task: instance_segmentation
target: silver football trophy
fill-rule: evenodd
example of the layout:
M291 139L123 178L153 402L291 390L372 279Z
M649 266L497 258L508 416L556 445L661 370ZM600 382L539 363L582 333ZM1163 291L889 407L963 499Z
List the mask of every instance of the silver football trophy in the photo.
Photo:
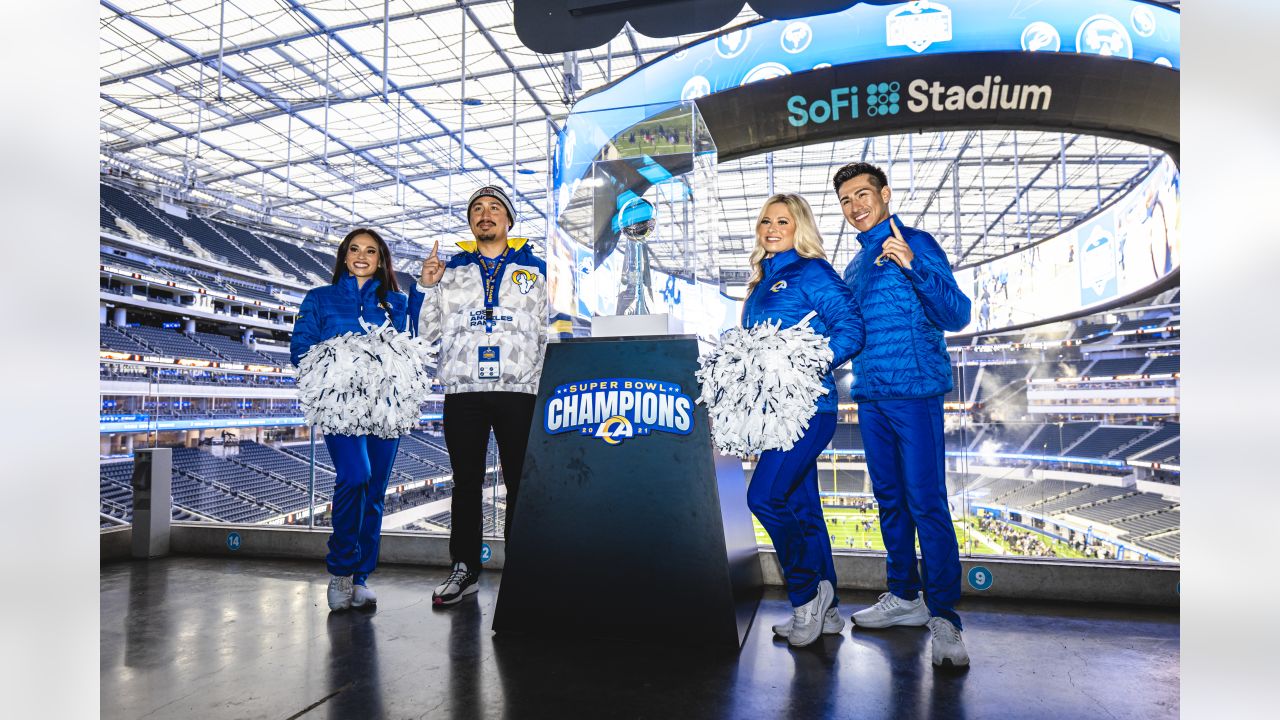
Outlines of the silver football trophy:
M633 198L626 203L619 212L624 259L624 269L616 313L620 315L645 315L650 313L653 304L647 240L656 227L656 211L652 203L642 198Z

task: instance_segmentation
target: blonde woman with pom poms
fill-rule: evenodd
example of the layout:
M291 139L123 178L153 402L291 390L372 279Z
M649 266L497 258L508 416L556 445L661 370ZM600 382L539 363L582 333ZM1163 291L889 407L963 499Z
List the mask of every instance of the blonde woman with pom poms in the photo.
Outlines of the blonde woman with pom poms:
M330 576L327 597L331 611L376 604L376 594L368 587L367 578L377 565L385 492L398 449L399 437L387 438L372 434L343 434L326 432L323 439L336 468L331 531L326 562ZM291 339L291 360L302 369L304 355L320 343L349 333L364 334L367 326L381 326L388 321L397 331L408 332L408 296L399 291L388 246L375 230L359 227L347 234L338 249L331 284L311 289L302 302ZM349 368L325 368L335 376Z
M776 550L794 612L791 621L774 626L774 632L796 647L812 644L823 633L840 633L844 624L836 610L835 577L830 544L819 500L816 458L834 436L838 400L832 371L862 350L863 326L850 292L828 262L810 205L799 195L782 192L767 199L757 218L755 246L750 256L751 275L741 321L745 329L766 322L789 327L807 320L813 332L828 339L833 359L821 382L827 392L818 397L816 410L800 438L787 450L766 450L761 453L748 489L748 504L769 535Z

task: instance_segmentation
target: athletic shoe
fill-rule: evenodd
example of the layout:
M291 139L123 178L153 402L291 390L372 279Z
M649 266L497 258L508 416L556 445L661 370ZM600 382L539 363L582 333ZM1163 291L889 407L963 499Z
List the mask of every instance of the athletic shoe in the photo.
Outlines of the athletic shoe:
M353 587L353 592L350 606L358 608L367 605L373 605L377 603L377 597L375 592L365 584L355 584Z
M967 668L971 662L963 641L961 631L949 620L939 617L933 617L927 622L932 634L932 662L935 667L946 669L954 669Z
M818 639L822 633L826 613L834 600L834 590L830 582L826 580L821 580L818 585L818 592L812 600L796 609L793 619L793 625L788 637L789 644L794 647L806 647Z
M844 619L839 615L838 608L832 607L826 612L822 630L822 634L840 634L844 628ZM799 608L795 608L796 613L793 613L793 618L789 619L784 623L773 625L772 630L775 635L784 639L788 637L794 624L794 615L798 614Z
M479 573L469 571L467 565L462 562L455 562L447 579L435 589L432 599L435 606L450 605L459 602L464 596L478 592L478 579Z
M353 588L351 576L331 576L328 586L327 593L328 604L331 611L346 610L352 606Z
M855 627L878 629L893 626L925 626L929 621L930 613L922 597L922 593L918 593L916 601L906 601L890 592L881 594L875 604L853 614L851 620Z

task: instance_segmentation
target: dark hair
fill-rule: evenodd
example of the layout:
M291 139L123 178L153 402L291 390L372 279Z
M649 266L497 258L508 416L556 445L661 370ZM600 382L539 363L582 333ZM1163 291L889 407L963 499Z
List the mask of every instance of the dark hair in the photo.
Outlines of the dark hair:
M355 228L346 235L337 250L335 265L331 283L335 284L339 282L343 275L347 273L345 261L352 240L359 235L367 235L373 238L379 249L379 265L375 272L374 278L378 280L379 284L375 291L380 306L386 308L386 297L389 292L399 292L400 290L392 264L391 250L383 239L375 230L368 228Z
M834 190L838 192L840 187L849 180L860 175L866 174L871 176L871 182L877 191L881 190L889 185L888 180L884 172L878 167L869 163L861 162L854 162L844 166L837 171L833 179Z

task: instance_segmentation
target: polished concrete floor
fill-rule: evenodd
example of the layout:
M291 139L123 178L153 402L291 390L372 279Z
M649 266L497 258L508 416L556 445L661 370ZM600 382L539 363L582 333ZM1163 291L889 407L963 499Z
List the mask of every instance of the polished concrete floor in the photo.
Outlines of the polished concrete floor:
M447 610L432 609L429 592L447 574L444 569L385 565L369 580L380 596L376 611L327 612L323 564L289 561L176 557L152 561L108 564L101 568L101 713L103 718L357 718L896 718L1037 718L1139 719L1176 718L1179 712L1179 628L1177 612L968 599L961 606L973 666L963 675L935 673L930 665L928 630L921 628L844 632L797 651L774 639L768 627L791 613L781 589L769 587L742 652L692 649L665 642L643 645L493 635L490 629L500 574L485 574L478 594ZM565 603L608 602L606 589L584 588L565 594ZM875 600L871 594L844 592L841 613Z

